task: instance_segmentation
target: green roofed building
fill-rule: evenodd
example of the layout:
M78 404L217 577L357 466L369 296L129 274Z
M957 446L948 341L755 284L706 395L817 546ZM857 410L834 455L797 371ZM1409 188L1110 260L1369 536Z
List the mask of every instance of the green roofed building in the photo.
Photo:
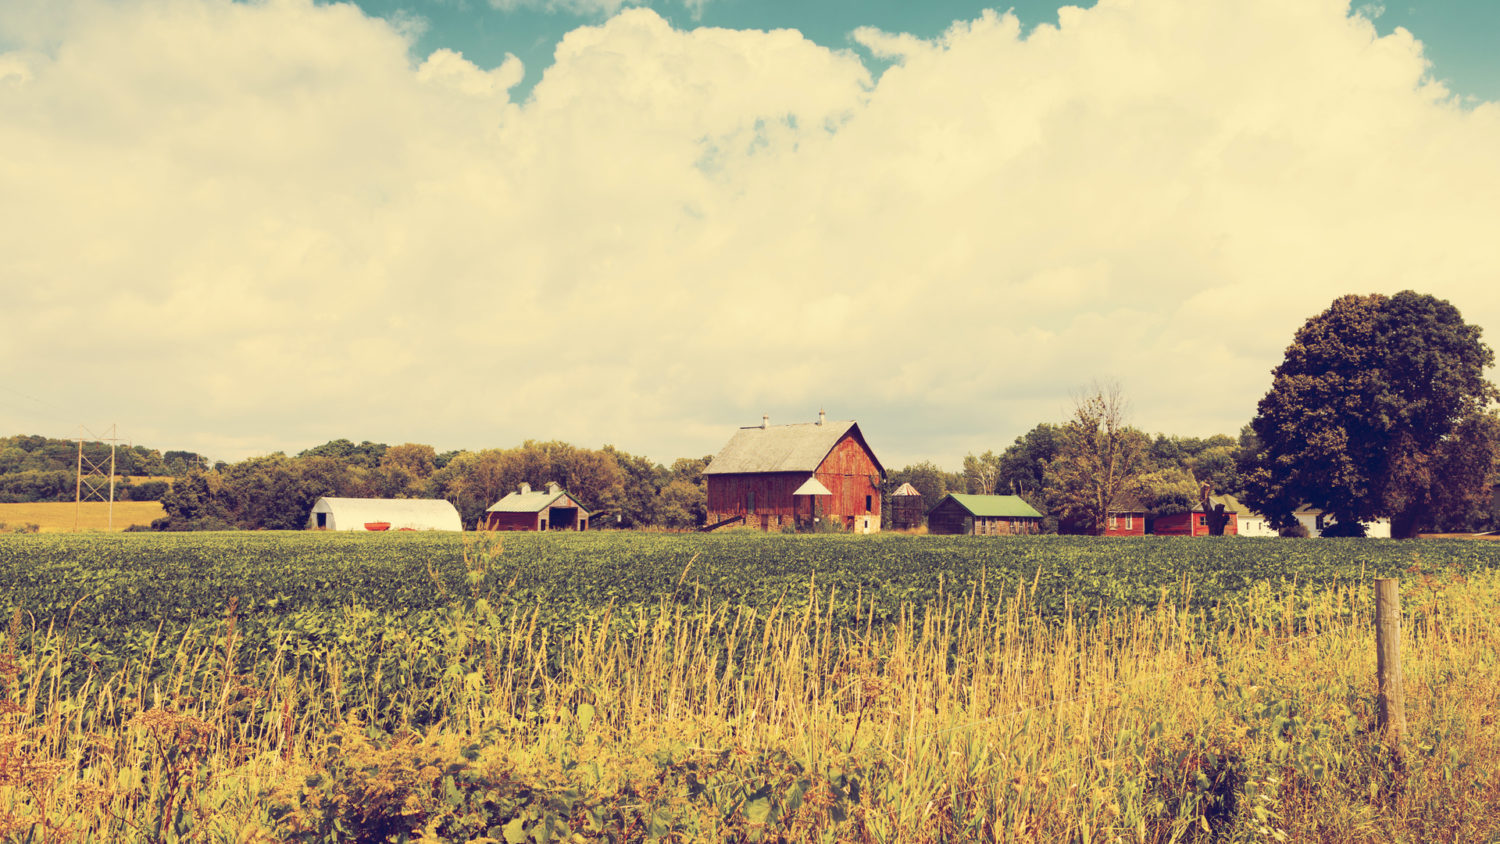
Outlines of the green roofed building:
M1039 533L1042 515L1017 495L988 495L948 494L929 510L927 516L929 533L945 535L1014 535Z

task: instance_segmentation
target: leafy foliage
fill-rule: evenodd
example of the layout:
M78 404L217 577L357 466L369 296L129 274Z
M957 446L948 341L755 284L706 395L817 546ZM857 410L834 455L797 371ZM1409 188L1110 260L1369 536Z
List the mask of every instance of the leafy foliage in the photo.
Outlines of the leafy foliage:
M1328 511L1339 524L1352 525L1391 515L1393 535L1411 536L1434 521L1437 501L1445 496L1467 501L1477 497L1486 480L1447 472L1465 463L1493 467L1495 450L1492 439L1452 436L1497 393L1483 378L1484 369L1494 362L1493 352L1480 341L1480 328L1466 324L1455 307L1434 297L1407 291L1395 295L1343 296L1297 331L1252 424L1261 448L1247 482L1247 501L1278 527L1290 527L1293 511L1304 503ZM1454 490L1455 483L1478 480L1467 490ZM1472 425L1467 433L1479 434L1488 429Z

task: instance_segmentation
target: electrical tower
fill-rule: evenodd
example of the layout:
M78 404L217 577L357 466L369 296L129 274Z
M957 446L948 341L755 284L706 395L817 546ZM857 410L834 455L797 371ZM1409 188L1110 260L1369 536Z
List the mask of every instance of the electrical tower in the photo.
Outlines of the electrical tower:
M108 431L109 437L97 437L85 426L80 426L82 432L78 440L78 456L75 492L75 532L80 529L81 503L96 500L108 503L108 528L112 530L112 514L114 501L117 435L116 425L112 424ZM85 438L87 434L91 441L110 442L110 453L107 474L102 464L102 456L97 462L85 456L83 448Z

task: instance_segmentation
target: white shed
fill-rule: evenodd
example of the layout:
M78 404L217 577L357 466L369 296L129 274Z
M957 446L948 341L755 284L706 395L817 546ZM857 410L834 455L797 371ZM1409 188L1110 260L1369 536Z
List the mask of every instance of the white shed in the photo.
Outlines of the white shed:
M308 529L347 531L379 531L424 530L463 531L460 516L451 502L440 499L387 499L324 497L318 499L312 508L307 525Z

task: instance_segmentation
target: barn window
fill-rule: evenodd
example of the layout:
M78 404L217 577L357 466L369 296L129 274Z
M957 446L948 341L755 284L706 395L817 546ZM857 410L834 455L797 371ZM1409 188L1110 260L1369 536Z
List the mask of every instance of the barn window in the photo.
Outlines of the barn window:
M867 495L865 499L865 508L867 513L872 512L872 496Z

